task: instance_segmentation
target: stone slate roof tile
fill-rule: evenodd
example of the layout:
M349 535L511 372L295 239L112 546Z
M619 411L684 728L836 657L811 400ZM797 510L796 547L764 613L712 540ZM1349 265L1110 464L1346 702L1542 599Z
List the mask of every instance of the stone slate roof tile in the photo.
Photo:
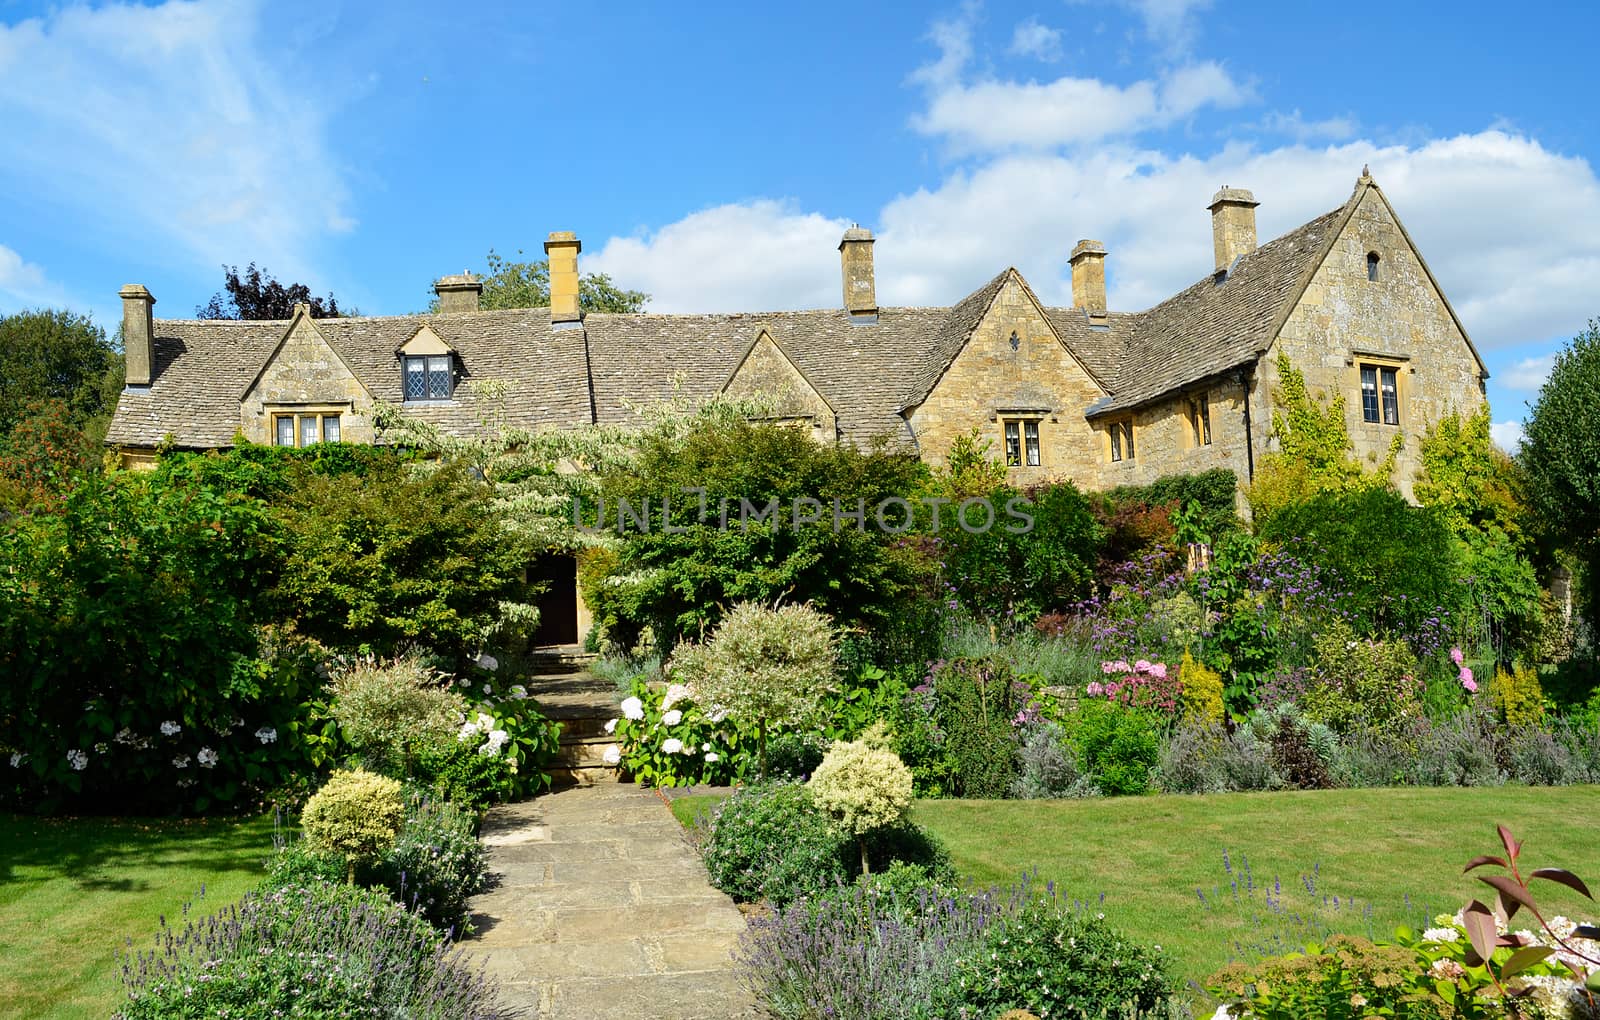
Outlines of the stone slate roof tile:
M913 374L897 410L915 407L924 401L968 341L1007 279L1016 270L1008 268L950 308L932 341L930 354Z

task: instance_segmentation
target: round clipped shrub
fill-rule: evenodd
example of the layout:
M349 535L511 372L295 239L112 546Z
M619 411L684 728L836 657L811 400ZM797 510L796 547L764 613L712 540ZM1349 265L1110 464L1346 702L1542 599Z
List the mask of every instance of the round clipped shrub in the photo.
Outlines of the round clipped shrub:
M718 807L709 837L701 851L712 883L736 899L747 902L764 899L778 907L802 896L849 880L847 838L814 803L806 786L791 781L744 787Z
M385 663L360 662L336 674L330 682L330 714L338 723L343 738L374 768L412 773L417 756L427 751L447 751L455 741L457 730L468 708L464 699L448 687L441 677L413 657Z
M356 864L375 858L393 846L404 819L402 788L398 781L362 770L348 771L336 771L321 789L309 799L302 812L301 823L308 849L333 853L342 857L352 872Z
M836 741L809 780L808 787L817 806L830 815L843 831L857 839L863 872L870 872L866 842L861 838L872 832L893 826L904 819L911 803L913 783L911 770L890 750L872 746L866 741Z

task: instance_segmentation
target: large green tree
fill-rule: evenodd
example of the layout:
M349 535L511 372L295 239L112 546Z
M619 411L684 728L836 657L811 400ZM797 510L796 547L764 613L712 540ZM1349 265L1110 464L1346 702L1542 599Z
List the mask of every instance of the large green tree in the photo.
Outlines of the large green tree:
M484 277L480 308L487 310L545 307L550 304L548 260L528 261L508 259L491 249L485 258L487 271ZM641 313L650 297L648 293L621 288L605 273L587 273L580 277L580 306L585 312ZM519 259L525 253L519 249L516 254Z
M97 441L103 437L122 384L122 359L102 329L85 316L62 310L33 310L0 317L0 438L7 435L39 405L57 402L64 406L67 421Z
M1586 565L1586 614L1592 622L1600 617L1600 530L1600 413L1600 320L1591 320L1586 330L1575 337L1567 348L1558 353L1553 367L1525 424L1525 438L1519 457L1527 479L1529 499L1551 538L1577 553Z

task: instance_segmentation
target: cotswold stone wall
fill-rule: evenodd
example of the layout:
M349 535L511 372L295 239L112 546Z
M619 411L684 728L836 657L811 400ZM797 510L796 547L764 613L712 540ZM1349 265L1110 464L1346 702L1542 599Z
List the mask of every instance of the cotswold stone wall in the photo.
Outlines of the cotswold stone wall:
M773 414L780 419L810 417L817 437L832 442L837 435L835 416L827 404L768 335L762 333L724 391L734 397L764 396L775 401Z
M1371 466L1381 461L1398 431L1404 443L1393 479L1409 499L1418 463L1419 441L1427 426L1452 409L1470 412L1484 399L1476 360L1384 200L1374 191L1368 190L1260 365L1261 398L1257 407L1261 450L1265 450L1270 429L1270 395L1278 385L1277 357L1281 351L1303 372L1312 395L1344 395L1347 420L1357 455ZM1400 425L1371 424L1363 421L1359 367L1364 362L1397 368ZM1377 280L1368 279L1368 253L1379 255Z
M991 443L990 456L1003 457L1005 447L1001 421L1007 412L1044 412L1039 419L1041 465L1012 468L1008 473L1013 484L1026 485L1049 480L1070 479L1083 488L1095 488L1099 481L1104 437L1084 420L1086 407L1105 395L1063 346L1034 300L1014 277L1003 284L990 309L926 400L909 417L923 460L943 465L954 440L976 428ZM1015 351L1009 339L1014 332L1019 340Z
M1098 488L1145 484L1167 475L1196 473L1219 468L1230 468L1243 483L1247 475L1246 434L1244 419L1245 390L1236 379L1226 379L1187 391L1183 396L1152 405L1133 414L1135 458L1111 462L1108 423L1096 422L1096 434L1103 461ZM1189 398L1204 393L1208 396L1212 443L1196 443L1190 416ZM1252 421L1252 433L1260 433L1260 421Z
M271 444L271 412L275 410L320 409L342 409L340 423L343 442L370 443L375 439L370 414L372 402L365 389L322 338L309 319L301 318L241 403L241 433L255 443Z

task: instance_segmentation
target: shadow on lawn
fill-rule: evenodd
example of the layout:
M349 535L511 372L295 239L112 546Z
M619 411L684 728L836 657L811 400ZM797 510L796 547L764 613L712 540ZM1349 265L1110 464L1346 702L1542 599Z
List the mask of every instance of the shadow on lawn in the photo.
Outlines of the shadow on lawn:
M0 884L32 885L64 879L88 891L139 892L152 888L152 881L142 876L150 870L172 865L212 875L224 873L262 873L272 846L271 821L264 819L177 820L163 819L48 818L12 815L0 816ZM240 858L240 843L259 843L261 853Z

